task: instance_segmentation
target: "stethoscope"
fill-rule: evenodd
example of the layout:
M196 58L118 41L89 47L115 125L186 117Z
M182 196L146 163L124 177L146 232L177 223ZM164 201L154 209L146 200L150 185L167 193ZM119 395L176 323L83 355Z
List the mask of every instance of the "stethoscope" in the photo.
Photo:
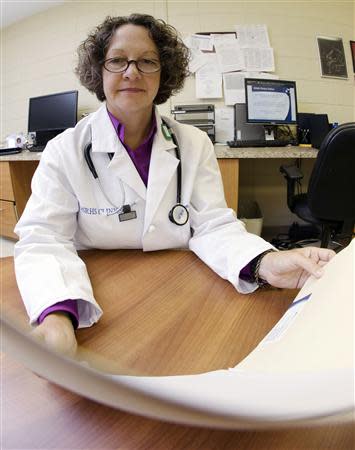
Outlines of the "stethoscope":
M172 129L162 120L161 129L166 140L172 140L175 145L175 154L179 162L177 168L177 195L176 204L173 206L168 215L170 221L178 226L182 226L186 224L189 218L189 213L186 207L181 202L182 177L181 160L181 156L179 146L175 135ZM131 204L125 204L125 193L121 179L120 182L120 186L122 193L123 202L121 207L117 207L108 197L105 193L100 181L91 156L92 143L90 142L84 147L84 154L85 160L95 180L97 180L102 193L110 205L112 205L115 209L114 214L118 213L118 217L121 222L137 218L137 214L133 207L135 203ZM109 158L111 161L115 153L108 153Z

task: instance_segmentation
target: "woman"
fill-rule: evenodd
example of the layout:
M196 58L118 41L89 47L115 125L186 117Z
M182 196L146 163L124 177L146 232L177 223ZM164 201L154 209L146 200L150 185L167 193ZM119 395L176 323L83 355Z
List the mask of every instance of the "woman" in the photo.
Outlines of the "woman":
M180 89L188 72L188 51L172 27L150 16L134 14L128 17L107 18L79 47L79 62L76 70L81 82L103 102L99 110L80 121L74 129L67 130L48 143L33 181L31 198L15 230L20 239L15 248L15 264L18 284L32 324L40 323L33 333L57 350L73 354L76 348L74 328L90 326L98 320L102 312L94 297L86 269L76 250L91 248L141 248L145 251L188 247L222 277L229 280L240 292L247 293L266 283L281 287L301 287L309 274L320 276L322 266L334 255L330 250L310 248L278 253L263 239L247 232L232 210L226 207L221 178L213 147L206 134L195 128L160 116L155 105L161 104ZM181 167L182 185L178 183L179 163ZM176 151L177 143L180 151L180 158Z

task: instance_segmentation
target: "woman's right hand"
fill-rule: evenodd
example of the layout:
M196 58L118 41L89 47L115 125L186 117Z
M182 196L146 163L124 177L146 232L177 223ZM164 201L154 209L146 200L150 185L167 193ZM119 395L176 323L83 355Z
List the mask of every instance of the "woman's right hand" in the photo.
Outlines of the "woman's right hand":
M77 343L72 322L68 314L61 312L56 312L47 315L41 324L36 327L32 333L32 336L39 340L53 350L64 354L68 356L74 356L77 349Z

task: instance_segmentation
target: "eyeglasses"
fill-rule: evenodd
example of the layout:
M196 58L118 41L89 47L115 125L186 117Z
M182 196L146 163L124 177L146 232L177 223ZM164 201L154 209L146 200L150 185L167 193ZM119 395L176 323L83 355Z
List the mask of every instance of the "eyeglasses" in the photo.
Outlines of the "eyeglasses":
M153 73L158 72L161 68L160 62L156 60L146 59L146 58L135 60L129 60L126 58L117 57L113 58L109 58L102 63L107 71L117 73L125 72L128 68L131 63L135 64L139 72L150 74L148 73Z

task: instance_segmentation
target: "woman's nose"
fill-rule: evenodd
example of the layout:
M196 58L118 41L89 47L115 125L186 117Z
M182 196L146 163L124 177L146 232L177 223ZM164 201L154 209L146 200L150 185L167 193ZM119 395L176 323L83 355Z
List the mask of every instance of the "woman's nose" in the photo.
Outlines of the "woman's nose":
M135 61L130 61L130 63L124 73L124 77L127 78L140 78L141 76L141 74L138 69Z

